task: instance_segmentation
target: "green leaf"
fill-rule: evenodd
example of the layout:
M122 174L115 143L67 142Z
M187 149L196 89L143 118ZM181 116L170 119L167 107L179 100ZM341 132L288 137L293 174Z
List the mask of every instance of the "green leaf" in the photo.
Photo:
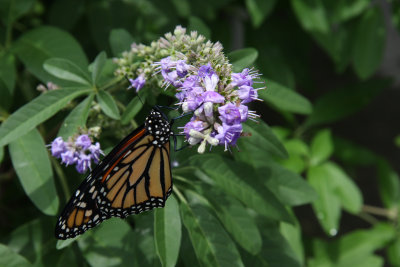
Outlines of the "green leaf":
M15 267L13 266L18 267L33 266L28 260L19 254L15 252L8 247L2 244L0 244L0 266Z
M87 98L74 108L66 118L61 126L57 136L61 136L65 141L69 137L77 133L79 127L83 127L86 125L86 121L88 117L90 109L94 96L94 94L90 94Z
M202 266L243 266L240 256L235 245L228 235L215 218L207 209L199 205L190 206L185 203L181 202L180 209L183 222L189 234L191 242L199 262Z
M334 90L318 99L314 105L313 111L306 121L306 127L323 123L328 123L336 121L352 114L366 106L373 99L379 94L382 89L387 87L390 83L388 80L372 80L343 88Z
M289 156L287 159L279 160L279 161L283 166L292 171L296 173L302 173L306 168L308 164L309 163L305 160L308 159L310 154L308 145L303 141L300 139L295 138L285 141L284 144L285 147L288 152Z
M292 222L291 218L284 207L267 188L258 186L260 184L254 184L256 181L251 178L256 176L253 170L249 165L229 160L216 155L207 155L205 156L195 156L191 158L192 164L200 166L202 171L206 173L215 183L218 186L225 192L236 198L249 207L253 209L263 216L277 220L283 220L287 222Z
M99 76L101 76L103 69L107 59L107 56L105 52L103 50L95 59L93 64L92 77L92 83L95 85L97 85L97 81Z
M100 90L96 96L98 102L101 108L106 115L113 119L118 120L120 119L120 116L118 108L116 103L111 95L107 92L103 90Z
M85 85L89 87L91 86L90 81L90 77L89 79L88 73L85 72L72 62L66 59L58 58L52 58L45 61L43 67L47 72L60 79L75 82L79 84Z
M121 117L121 124L124 125L128 124L130 120L134 118L141 109L142 109L143 105L142 101L138 98L140 97L134 97L127 106ZM145 99L142 100L145 101Z
M190 16L189 19L188 28L188 32L195 31L196 31L200 34L206 37L206 39L210 39L211 37L211 31L209 27L199 18L194 16Z
M275 6L276 2L276 0L266 0L268 1L262 0L246 0L246 6L251 18L253 26L257 28L258 28L269 15L272 11Z
M5 145L15 140L31 130L41 123L55 114L73 99L83 94L86 94L92 90L73 88L66 88L51 91L39 96L19 109L10 116L7 119L0 127L0 147Z
M242 144L245 146L251 146L253 149L262 151L272 155L277 156L283 158L287 158L288 154L284 147L268 125L262 121L258 123L253 122L249 121L243 125L243 132L248 132L252 135L248 137L243 137L240 139L239 148Z
M39 210L48 215L55 215L57 212L59 201L54 182L52 170L49 158L49 155L44 142L39 132L35 129L16 140L10 143L9 148L11 158L14 168L23 187L27 195Z
M236 72L241 72L244 68L249 67L255 62L258 56L258 52L256 49L252 48L246 48L238 50L232 52L228 54L228 57L233 67L233 71Z
M356 214L360 212L362 207L363 201L362 195L360 190L350 177L342 170L339 166L332 162L327 162L322 165L322 167L324 170L326 177L331 180L331 184L332 188L339 198L342 205L348 212Z
M257 173L259 178L263 180L263 184L267 186L271 192L273 192L278 199L283 203L290 206L294 206L303 205L311 202L317 199L318 196L314 189L299 175L285 168L280 165L273 162L269 162L268 165L257 169Z
M302 235L301 227L297 221L295 225L282 222L280 224L280 231L281 233L289 244L301 265L301 266L305 266L304 262L305 260L304 250L303 246Z
M166 203L165 207L162 209L156 209L154 219L154 237L156 249L158 255L163 266L175 266L178 259L181 241L181 236L182 232L181 227L181 220L179 212L179 206L177 201L174 196L171 196Z
M400 238L397 238L393 243L389 245L387 249L388 253L387 252L389 262L391 265L392 266L400 266Z
M380 223L382 224L378 224L369 230L358 230L353 232L349 234L340 239L336 245L340 252L339 253L338 266L367 266L365 265L357 264L357 262L362 260L366 257L371 255L375 251L382 248L390 241L394 239L396 234L393 226L386 224Z
M301 24L304 29L310 32L317 32L325 34L329 32L329 24L327 20L327 16L322 2L321 0L306 0L302 1L292 0L291 2L293 10Z
M382 159L377 159L378 171L378 181L380 196L385 207L389 208L393 208L397 209L397 205L399 204L400 198L400 178L396 171L390 165L386 160Z
M255 255L259 253L261 249L262 243L261 235L256 224L254 219L242 204L234 198L227 195L221 195L219 190L216 190L210 187L205 187L203 194L212 205L217 216L225 228L231 235L239 245L252 255Z
M31 10L34 5L35 1L33 0L19 0L17 1L9 0L7 1L2 1L0 4L0 14L4 22L9 25L13 24L16 20L26 14Z
M333 145L331 135L331 133L329 129L326 129L319 131L314 137L311 142L311 151L310 164L313 166L317 165L323 162L328 159L332 155L333 151Z
M359 15L363 12L368 8L370 4L370 0L355 0L353 1L335 1L335 11L332 19L333 23L343 22Z
M353 62L356 73L361 79L365 79L371 76L379 66L381 62L385 45L386 37L384 18L381 8L376 7L368 9L363 15L357 29L353 49Z
M360 166L374 165L378 159L378 156L371 151L367 149L348 140L340 138L336 136L334 138L334 148L335 146L334 156L338 158L342 161L352 165L362 165Z
M2 81L6 86L5 90L8 90L9 94L12 95L14 91L16 80L16 75L17 77L15 62L15 57L13 54L2 51L0 51L0 81Z
M119 56L122 52L127 51L129 51L131 44L134 43L134 39L130 33L127 30L123 29L114 29L110 31L109 41L112 52L114 56Z
M271 104L280 110L287 111L300 114L310 114L312 111L312 106L310 102L305 98L299 94L297 92L277 83L267 79L266 83L267 89L258 90L259 97L265 101Z
M135 266L137 255L135 258L134 242L139 242L129 225L126 221L116 218L112 218L103 222L94 230L89 231L83 236L77 240L80 249L87 262L92 266L128 266L132 265Z
M62 58L67 59L81 68L86 68L88 64L86 56L78 42L67 32L54 27L42 26L43 27L38 27L22 35L13 46L13 50L28 69L31 72L44 83L51 81L55 82L57 84L63 80L56 79L51 75L46 72L43 68L43 62L50 58Z
M339 221L341 212L340 199L334 192L332 184L332 177L326 176L327 172L321 164L320 166L310 167L307 173L307 177L308 181L317 193L319 197L317 200L312 203L313 208L316 215L321 225L326 233L333 236L337 234L339 225Z

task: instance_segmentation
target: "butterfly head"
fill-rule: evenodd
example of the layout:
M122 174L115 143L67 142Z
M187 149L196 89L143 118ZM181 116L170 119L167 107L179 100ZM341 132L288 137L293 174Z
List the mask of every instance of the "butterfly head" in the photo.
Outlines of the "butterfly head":
M158 146L160 147L164 144L170 141L169 140L169 139L172 134L171 128L170 124L166 118L166 116L156 109L153 109L148 116L145 121L145 125L146 129L150 134L154 136L154 139L153 144Z

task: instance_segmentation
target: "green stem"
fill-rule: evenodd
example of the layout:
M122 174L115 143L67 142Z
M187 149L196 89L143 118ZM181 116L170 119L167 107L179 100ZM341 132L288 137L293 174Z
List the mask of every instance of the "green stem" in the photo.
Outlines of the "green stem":
M52 164L58 177L59 177L62 188L66 199L66 201L68 201L70 197L70 190L67 182L66 177L63 172L60 165L56 159L54 157L50 156Z
M188 203L184 196L176 186L175 186L173 191L177 196L180 200L182 202L186 204L187 205Z

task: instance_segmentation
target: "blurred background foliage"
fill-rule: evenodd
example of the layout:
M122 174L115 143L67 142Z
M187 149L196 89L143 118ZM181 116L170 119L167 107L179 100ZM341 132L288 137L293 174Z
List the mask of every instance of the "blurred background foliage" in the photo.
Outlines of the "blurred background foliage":
M217 0L192 1L188 0L64 0L46 1L24 0L1 0L0 5L0 116L2 123L0 130L0 266L199 266L384 266L400 266L400 235L398 210L400 202L399 163L400 156L399 99L399 55L400 5L398 1L338 0ZM110 219L76 240L60 242L53 237L56 216L83 177L72 168L65 168L50 158L45 146L58 135L68 136L85 123L96 84L116 83L111 61L134 42L147 44L173 29L178 24L222 43L236 71L253 64L262 73L267 89L258 92L264 101L251 106L261 114L263 123L247 123L245 130L253 136L239 140L240 152L222 153L218 150L197 156L195 149L186 149L171 156L180 165L173 170L175 191L165 208L130 217L126 220ZM96 96L105 115L114 119L116 124L105 125L100 141L103 148L110 149L133 128L128 122L142 122L153 103L172 104L173 99L163 94L156 99L148 93L143 107L132 92L111 96L100 89ZM42 94L36 90L37 84L50 82L60 85L61 89ZM92 80L84 84L76 67L92 72ZM117 107L113 98L126 100ZM93 70L101 64L103 72ZM59 57L75 64L60 62ZM62 127L66 122L73 127Z

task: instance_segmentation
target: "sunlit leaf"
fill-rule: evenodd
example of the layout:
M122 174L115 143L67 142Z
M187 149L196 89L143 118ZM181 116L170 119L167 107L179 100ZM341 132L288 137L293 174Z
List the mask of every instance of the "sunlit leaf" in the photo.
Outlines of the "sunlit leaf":
M89 93L91 89L66 88L51 91L45 94L43 94L33 100L20 108L9 117L7 119L0 127L0 146L3 146L15 140L31 130L44 121L51 117L66 105L71 100L81 95Z
M89 77L87 72L82 70L76 65L72 62L66 59L58 58L52 58L45 61L43 67L47 72L60 79L74 82L79 84L84 85L89 87L90 85Z
M321 163L329 158L333 152L333 145L331 137L331 131L327 129L319 131L312 140L311 145L311 153L310 164L313 165L317 165Z

